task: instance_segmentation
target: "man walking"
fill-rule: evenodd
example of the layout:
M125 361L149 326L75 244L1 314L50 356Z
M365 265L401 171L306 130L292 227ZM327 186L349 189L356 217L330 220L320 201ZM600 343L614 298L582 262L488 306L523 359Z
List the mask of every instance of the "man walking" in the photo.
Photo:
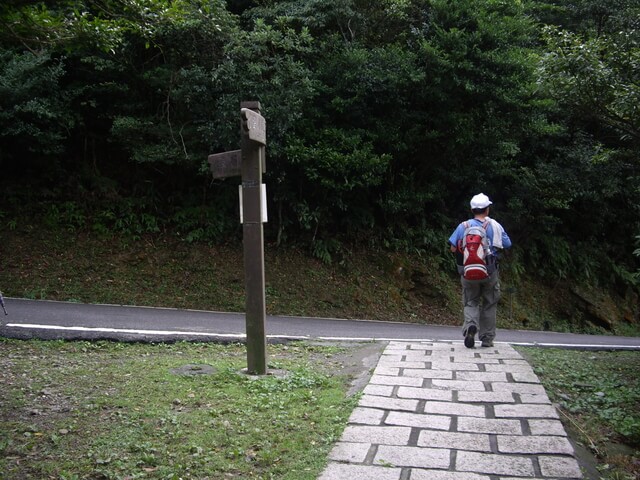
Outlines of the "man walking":
M463 329L464 343L467 348L474 348L476 332L484 347L492 347L496 328L496 314L497 304L500 298L500 289L497 256L499 250L511 247L511 240L502 226L496 221L489 217L489 210L492 203L487 195L481 193L476 195L471 199L470 204L474 217L458 226L449 239L451 251L456 253L461 277L464 320ZM465 250L470 247L466 244L472 230L479 238L486 236L486 252L480 247L483 264L478 266L467 265L467 271L478 271L486 269L486 273L475 275L468 274L463 266L463 255L470 257ZM483 277L485 278L471 279L471 277Z

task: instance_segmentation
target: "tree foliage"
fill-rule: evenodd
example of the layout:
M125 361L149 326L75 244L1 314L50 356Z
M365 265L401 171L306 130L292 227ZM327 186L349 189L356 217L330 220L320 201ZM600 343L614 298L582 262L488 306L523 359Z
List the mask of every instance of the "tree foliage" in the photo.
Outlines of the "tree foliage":
M443 252L449 231L468 214L467 200L480 190L492 196L497 213L514 238L513 272L535 269L537 275L632 283L634 241L640 233L639 128L639 44L636 2L623 0L503 2L494 0L386 0L372 3L361 0L120 0L33 2L10 0L0 6L0 164L8 187L2 195L16 205L36 205L41 197L78 204L97 232L117 231L126 221L145 218L143 231L169 227L190 240L222 240L238 234L235 180L210 181L206 155L238 148L239 105L242 100L259 100L268 123L267 172L271 223L266 235L274 241L308 243L325 260L344 242L362 242L394 248Z
M17 54L10 52L1 52L0 59L0 138L7 151L22 151L31 155L54 155L64 152L64 141L74 124L74 117L71 112L69 98L61 91L60 82L65 72L62 61L53 59L48 54L36 55L28 51ZM51 94L58 91L58 95Z

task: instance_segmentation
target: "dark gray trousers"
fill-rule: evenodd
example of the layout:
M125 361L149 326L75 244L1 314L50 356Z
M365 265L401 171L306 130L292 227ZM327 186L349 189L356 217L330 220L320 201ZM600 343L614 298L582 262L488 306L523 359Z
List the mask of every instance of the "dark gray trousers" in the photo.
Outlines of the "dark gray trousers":
M496 317L497 305L501 295L498 271L497 270L485 280L466 280L461 276L463 311L464 315L463 336L465 335L469 326L475 325L478 330L478 339L491 341L495 338L496 324Z

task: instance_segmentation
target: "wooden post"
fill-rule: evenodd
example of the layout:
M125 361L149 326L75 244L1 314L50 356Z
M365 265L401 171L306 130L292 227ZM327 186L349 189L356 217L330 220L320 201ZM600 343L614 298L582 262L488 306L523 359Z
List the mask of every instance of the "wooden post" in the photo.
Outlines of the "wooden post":
M260 102L242 102L241 107L241 160L243 223L243 241L246 300L247 369L249 373L263 375L267 373L266 336L265 328L266 314L264 260L264 246L262 216L262 162L266 141L266 127L264 119L260 114Z

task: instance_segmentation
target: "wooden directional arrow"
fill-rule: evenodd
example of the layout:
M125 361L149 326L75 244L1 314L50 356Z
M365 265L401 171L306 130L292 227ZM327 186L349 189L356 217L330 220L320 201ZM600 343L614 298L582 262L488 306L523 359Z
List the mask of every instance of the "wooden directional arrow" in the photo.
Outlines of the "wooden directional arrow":
M208 162L210 166L210 170L214 178L224 178L241 175L241 150L236 150L232 151L215 154L208 155Z
M249 139L258 143L264 146L266 145L266 121L260 114L247 108L241 108L241 112L243 119L243 128L248 134Z

